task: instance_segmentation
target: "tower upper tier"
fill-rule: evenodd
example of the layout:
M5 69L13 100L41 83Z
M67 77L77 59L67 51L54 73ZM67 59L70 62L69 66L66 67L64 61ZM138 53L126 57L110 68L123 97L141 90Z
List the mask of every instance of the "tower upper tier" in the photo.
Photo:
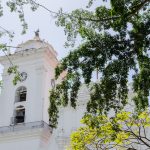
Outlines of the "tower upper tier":
M45 40L41 40L39 36L35 35L36 36L32 39L18 45L16 50L15 53L19 53L20 52L32 50L37 49L35 50L39 49L43 49L45 48L49 49L54 56L57 57L57 53L54 49L49 43L44 41Z

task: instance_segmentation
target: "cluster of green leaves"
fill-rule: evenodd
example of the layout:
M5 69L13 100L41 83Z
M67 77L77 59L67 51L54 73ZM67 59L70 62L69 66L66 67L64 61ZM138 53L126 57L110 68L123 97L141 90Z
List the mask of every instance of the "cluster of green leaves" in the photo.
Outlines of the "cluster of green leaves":
M27 5L29 5L32 11L38 10L36 9L40 6L39 5L36 1L37 0L7 0L6 3L7 7L11 8L10 9L10 12L14 12L18 14L20 21L22 24L23 29L22 30L22 34L25 34L28 28L28 25L25 19L24 7ZM5 35L6 34L10 37L10 41L14 36L14 31L13 33L6 29L1 24L0 29L0 37ZM2 1L0 1L0 16L1 18L4 14L3 13L4 10L3 9ZM5 4L4 2L3 4Z
M38 3L37 5L36 0L35 1L33 0L9 0L8 2L7 0L7 5L10 9L11 13L12 12L18 13L20 21L22 22L22 28L23 26L22 34L26 33L27 28L28 30L28 25L25 20L24 7L24 6L29 4L32 11L33 11L37 10L38 6Z
M150 114L147 110L143 112L138 114L133 114L129 112L123 111L119 113L117 113L115 117L110 118L105 115L100 115L96 116L87 114L84 117L81 121L84 125L85 126L81 127L76 131L71 134L71 141L69 150L107 150L114 149L118 150L129 149L133 149L133 150L138 148L138 146L143 146L143 149L149 149L150 147L150 140L147 132L150 128Z
M7 53L7 48L8 48L6 44L0 44L0 50L4 52L4 53L8 59L9 63L10 61L10 66L7 71L9 75L13 74L14 76L13 80L13 84L15 85L19 82L17 81L21 81L20 71L19 73L18 69L18 66L13 65L12 61L11 60L7 54L6 51ZM0 81L0 86L2 86L2 81Z
M128 81L131 71L135 73L132 78L133 84L133 91L135 92L135 96L133 99L135 102L137 110L145 109L148 105L148 99L150 88L150 60L149 56L150 44L150 12L150 0L108 0L104 2L109 5L109 7L98 5L93 11L86 9L79 9L75 10L70 14L63 13L62 10L57 15L58 21L55 23L59 26L64 27L65 34L67 35L67 41L66 46L74 46L77 37L79 36L82 40L81 44L74 50L69 53L67 57L64 58L56 69L56 80L64 70L68 72L68 73L62 83L58 84L55 89L52 90L50 96L50 104L54 95L58 95L50 106L49 111L51 124L56 128L58 113L58 109L59 105L67 105L69 100L75 109L76 105L77 95L82 78L88 86L91 82L92 75L97 69L100 74L99 82L92 85L91 92L91 99L87 105L87 111L94 114L98 113L102 114L103 112L108 113L112 108L116 112L124 107L128 101ZM89 6L95 1L91 0ZM101 4L100 0L98 0L100 5Z
M75 97L77 97L77 91L78 91L81 84L80 78L79 74L73 73L75 74L71 73L68 72L67 74L67 78L69 78L61 82L61 84L58 84L56 89L52 89L50 92L50 106L48 110L49 116L50 116L49 119L50 125L52 128L56 128L57 124L57 120L59 116L58 115L59 111L59 107L60 105L64 106L64 107L68 105L68 100L69 102L68 95L68 89L72 89L70 91L70 99L71 105L72 107L76 107L76 101ZM71 81L69 75L69 73L71 77ZM74 83L76 84L71 84Z
M13 74L14 76L13 80L13 84L16 85L17 83L21 81L21 76L19 71L18 70L18 66L12 66L10 67L9 67L7 71L9 75Z

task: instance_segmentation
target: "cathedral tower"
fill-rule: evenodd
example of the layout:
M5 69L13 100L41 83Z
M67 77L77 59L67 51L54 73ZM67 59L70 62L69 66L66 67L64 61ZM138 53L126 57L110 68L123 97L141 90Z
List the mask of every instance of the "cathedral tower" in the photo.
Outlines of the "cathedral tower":
M49 124L48 110L49 102L49 91L51 87L51 83L54 77L54 70L58 62L57 58L57 54L51 45L41 40L37 31L35 38L19 45L14 54L7 56L0 56L0 62L4 68L2 76L3 81L3 85L0 98L0 150L48 150L48 142L51 136L51 129L48 124ZM14 86L12 81L14 76L12 75L8 75L7 71L10 66L10 59L14 66L18 66L18 69L21 74L21 82L18 82L16 86Z

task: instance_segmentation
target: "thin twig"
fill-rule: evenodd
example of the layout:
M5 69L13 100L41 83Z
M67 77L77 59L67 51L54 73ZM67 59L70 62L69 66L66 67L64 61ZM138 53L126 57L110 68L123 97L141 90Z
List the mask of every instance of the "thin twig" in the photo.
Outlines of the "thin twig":
M2 50L5 55L9 61L12 66L14 66L13 62L11 60L8 55L7 55L5 51Z

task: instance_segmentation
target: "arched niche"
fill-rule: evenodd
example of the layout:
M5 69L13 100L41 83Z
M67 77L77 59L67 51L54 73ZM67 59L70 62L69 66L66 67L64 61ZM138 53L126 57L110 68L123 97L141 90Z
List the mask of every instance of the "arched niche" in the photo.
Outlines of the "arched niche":
M22 87L17 88L15 95L15 102L21 102L26 101L27 93L27 88L24 86L20 86Z
M14 113L15 117L13 118L15 118L15 122L16 124L20 123L24 123L25 121L25 107L20 105L21 106L16 107L15 111L15 115Z

